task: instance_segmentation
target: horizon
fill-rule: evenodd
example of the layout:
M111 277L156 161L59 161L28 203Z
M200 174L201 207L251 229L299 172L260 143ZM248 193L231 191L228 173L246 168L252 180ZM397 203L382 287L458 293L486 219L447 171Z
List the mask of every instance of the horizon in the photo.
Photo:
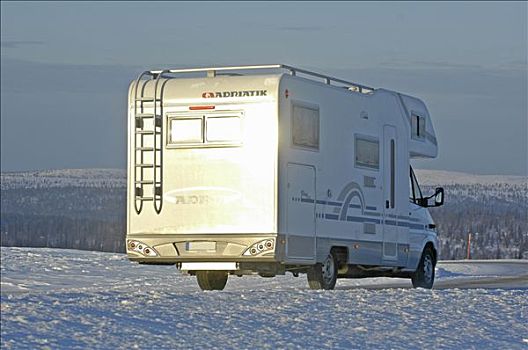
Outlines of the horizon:
M17 170L0 171L0 174L28 173L46 172L59 171L75 171L92 170L115 171L120 171L127 172L127 167L121 168L97 167L91 168L55 168L39 169ZM517 178L528 179L528 175L495 174L485 174L471 173L459 171L450 170L436 169L418 168L413 166L413 171L428 171L438 173L458 174L465 175L481 177L512 177Z
M33 171L37 169L89 168L125 168L126 158L126 96L128 83L145 69L280 62L362 84L399 91L422 99L429 109L439 144L439 156L434 159L411 161L416 168L453 171L479 175L528 175L528 46L527 3L332 3L312 2L302 3L302 14L297 3L232 3L31 3L1 2L1 171Z

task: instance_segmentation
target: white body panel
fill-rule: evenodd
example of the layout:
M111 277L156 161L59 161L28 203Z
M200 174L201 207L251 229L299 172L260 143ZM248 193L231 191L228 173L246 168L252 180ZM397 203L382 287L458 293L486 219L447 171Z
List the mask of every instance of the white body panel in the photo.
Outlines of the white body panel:
M395 267L410 271L415 269L424 246L429 242L436 248L436 234L427 228L432 222L427 210L409 202L409 169L411 157L435 157L437 152L436 138L426 107L420 100L383 89L362 93L286 74L220 77L169 80L165 86L163 150L163 210L158 214L148 202L139 214L134 210L134 178L129 176L128 217L128 238L140 237L142 241L154 247L164 261L233 261L244 261L251 245L259 239L252 236L266 234L277 238L271 251L254 257L270 259L284 265L308 265L322 261L332 247L342 247L348 250L348 264ZM241 143L236 145L182 146L169 144L171 118L211 118L215 116L241 116L243 123ZM293 117L295 105L318 115L317 135L308 135L308 142L317 142L317 147L299 145L294 142ZM184 248L184 242L196 240L214 240L211 235L231 235L225 241L217 240L211 252ZM207 97L204 93L210 91L241 91L266 90L266 96ZM370 154L378 147L378 155L365 163L357 160L358 143ZM129 127L129 174L134 173L133 154L134 122ZM425 125L414 138L412 119L416 114ZM213 105L215 110L190 111L190 106ZM153 89L153 84L145 84L145 90ZM131 101L129 121L133 114Z

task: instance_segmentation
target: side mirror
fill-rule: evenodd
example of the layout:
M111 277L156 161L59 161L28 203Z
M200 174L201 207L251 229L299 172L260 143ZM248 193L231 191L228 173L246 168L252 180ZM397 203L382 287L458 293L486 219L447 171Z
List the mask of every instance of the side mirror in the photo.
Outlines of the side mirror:
M435 197L435 206L440 206L444 204L444 189L441 187L437 187L435 190L434 199Z

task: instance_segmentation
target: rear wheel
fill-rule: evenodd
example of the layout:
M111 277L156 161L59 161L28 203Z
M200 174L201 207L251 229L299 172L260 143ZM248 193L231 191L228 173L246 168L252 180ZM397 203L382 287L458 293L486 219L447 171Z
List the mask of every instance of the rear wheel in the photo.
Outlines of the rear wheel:
M315 265L308 271L307 276L308 281L310 289L319 290L323 289L328 290L334 289L337 279L338 262L335 255L331 251L324 261Z
M223 290L227 282L228 277L228 273L225 271L196 271L196 276L199 287L203 290Z
M412 277L412 284L414 288L424 288L431 289L433 286L435 275L435 263L436 265L434 254L431 248L427 247L423 252L417 269Z

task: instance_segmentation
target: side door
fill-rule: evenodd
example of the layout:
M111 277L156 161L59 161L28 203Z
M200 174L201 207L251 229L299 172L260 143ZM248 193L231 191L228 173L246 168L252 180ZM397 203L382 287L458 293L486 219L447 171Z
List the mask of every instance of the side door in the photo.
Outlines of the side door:
M396 189L397 153L397 137L396 128L391 125L384 125L383 130L383 188L384 210L383 240L382 259L384 261L393 262L398 260L398 223L397 214L398 210L397 205Z
M316 196L315 198L316 188L315 167L308 165L289 163L287 167L287 203L287 230L288 238L286 250L286 254L289 259L312 261L315 259L316 238L315 215Z

